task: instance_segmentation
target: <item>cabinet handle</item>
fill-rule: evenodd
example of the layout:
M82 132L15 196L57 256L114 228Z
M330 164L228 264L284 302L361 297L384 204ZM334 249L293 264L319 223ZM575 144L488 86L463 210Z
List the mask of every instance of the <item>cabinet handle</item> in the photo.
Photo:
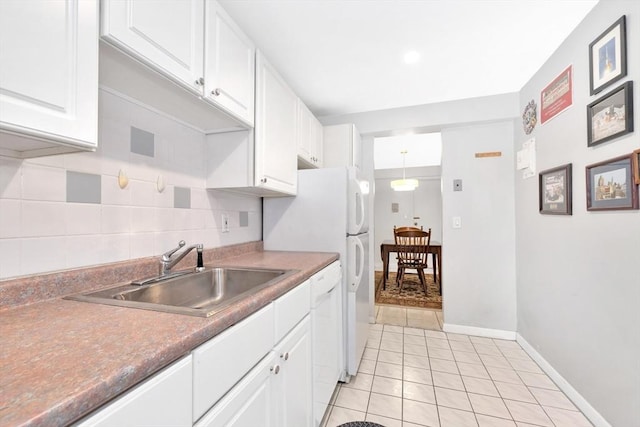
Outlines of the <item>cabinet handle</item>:
M289 353L287 352L285 353L280 355L280 358L283 358L285 361L289 359Z
M199 78L195 81L195 83L198 87L199 86L203 86L204 84L204 78L201 77Z
M217 88L211 91L211 95L215 96L219 96L221 93L221 92L220 88Z
M276 375L278 374L280 370L280 366L278 365L276 365L270 368L271 373L272 372Z

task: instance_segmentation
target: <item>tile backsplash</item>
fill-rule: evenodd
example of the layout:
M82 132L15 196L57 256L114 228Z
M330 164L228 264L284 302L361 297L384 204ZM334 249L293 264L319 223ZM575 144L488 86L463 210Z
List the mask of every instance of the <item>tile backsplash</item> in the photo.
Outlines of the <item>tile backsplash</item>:
M106 90L100 90L99 149L94 153L77 153L23 160L0 157L0 280L13 277L157 255L175 246L180 239L189 243L202 243L208 248L261 240L261 198L205 189L205 134L167 116ZM229 215L230 232L222 233L222 213Z

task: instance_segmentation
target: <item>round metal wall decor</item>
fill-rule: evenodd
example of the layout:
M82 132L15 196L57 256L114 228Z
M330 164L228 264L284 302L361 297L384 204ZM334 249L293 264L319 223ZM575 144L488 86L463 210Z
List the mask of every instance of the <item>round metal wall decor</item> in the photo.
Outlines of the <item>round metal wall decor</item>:
M537 123L537 106L534 100L531 100L527 105L522 116L523 120L523 127L526 134L528 135L532 132L535 127Z

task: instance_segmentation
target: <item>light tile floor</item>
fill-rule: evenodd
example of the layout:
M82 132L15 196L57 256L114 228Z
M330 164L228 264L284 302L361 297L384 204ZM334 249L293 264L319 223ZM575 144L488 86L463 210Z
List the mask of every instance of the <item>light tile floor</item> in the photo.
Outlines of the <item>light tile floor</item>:
M442 330L443 320L442 311L434 309L414 308L386 305L375 305L376 315L376 323L412 327L435 330Z
M376 324L371 326L368 342L357 375L347 384L338 384L323 423L323 427L335 427L349 421L372 421L387 427L417 427L421 426L442 427L579 427L593 426L516 342L441 332L442 317L439 311L380 306L376 314L377 320L393 320L395 324ZM430 327L415 327L426 324Z

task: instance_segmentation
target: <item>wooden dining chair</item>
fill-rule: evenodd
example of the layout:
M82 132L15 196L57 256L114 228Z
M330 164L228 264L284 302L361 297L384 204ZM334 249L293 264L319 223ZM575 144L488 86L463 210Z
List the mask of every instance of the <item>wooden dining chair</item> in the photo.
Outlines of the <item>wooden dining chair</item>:
M414 229L410 230L395 231L394 235L397 252L398 270L396 280L399 287L399 292L402 292L404 276L407 269L414 269L416 270L426 295L428 295L426 279L424 271L427 266L431 233L431 228L427 231Z
M419 227L415 226L406 226L396 227L394 224L394 236L397 231L420 230L424 230L422 226Z

